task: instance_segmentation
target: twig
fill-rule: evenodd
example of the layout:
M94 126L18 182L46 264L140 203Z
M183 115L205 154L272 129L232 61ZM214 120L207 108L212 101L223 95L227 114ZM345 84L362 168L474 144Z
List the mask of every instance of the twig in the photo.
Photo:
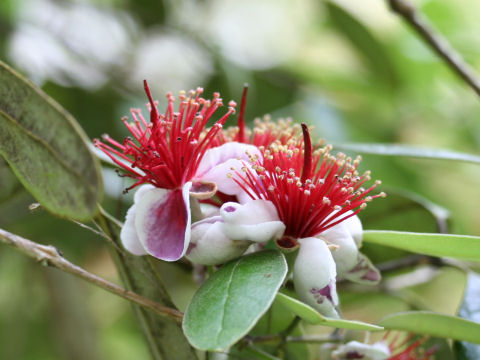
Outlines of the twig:
M285 346L287 343L287 338L291 333L297 326L301 320L300 316L295 316L294 318L288 326L288 327L281 332L280 333L281 340L279 344L273 353L277 354L285 351Z
M447 40L435 31L408 0L388 0L389 5L393 11L403 17L412 27L426 42L440 57L444 59L454 72L458 74L480 97L480 79L471 68L463 59L461 55L449 44Z
M431 257L423 255L418 254L415 254L393 260L380 263L376 265L377 269L383 272L393 271L410 267L416 266L422 264L430 264Z
M314 335L305 335L301 336L288 336L284 338L287 343L326 343L343 341L344 340L343 336L339 335L330 335L326 336ZM273 343L277 342L282 341L282 334L267 334L269 335L246 336L244 340L248 343Z
M103 232L97 230L81 222L71 219L70 219L72 222L81 227L92 232L93 233L107 240L108 241L112 242L112 239Z
M107 212L99 205L98 207L99 207L100 214L103 216L112 223L115 224L120 230L123 226L123 223L118 220L111 215Z
M38 244L19 236L0 229L0 242L13 246L26 255L34 259L43 265L48 265L54 267L78 277L102 288L129 301L146 308L162 316L170 318L180 322L184 314L177 310L159 304L134 292L125 289L102 278L88 272L82 268L71 263L62 256L55 247Z

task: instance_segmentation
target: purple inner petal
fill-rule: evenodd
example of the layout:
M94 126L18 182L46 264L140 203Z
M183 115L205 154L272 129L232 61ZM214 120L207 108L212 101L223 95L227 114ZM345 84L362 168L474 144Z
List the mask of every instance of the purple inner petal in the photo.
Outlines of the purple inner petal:
M164 201L151 207L151 215L155 219L151 222L149 222L149 226L146 230L146 247L152 255L163 260L172 261L178 260L182 256L185 244L185 235L188 218L187 208L183 198L181 189L177 189L167 194Z

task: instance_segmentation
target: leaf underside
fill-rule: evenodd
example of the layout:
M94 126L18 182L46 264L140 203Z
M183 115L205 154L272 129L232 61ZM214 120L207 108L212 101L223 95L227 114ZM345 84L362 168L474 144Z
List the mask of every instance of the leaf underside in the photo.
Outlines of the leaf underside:
M459 317L424 311L412 311L401 313L389 315L377 323L386 329L397 330L401 330L419 334L424 334L439 337L451 339L467 341L473 343L480 344L480 324L475 322L463 319Z
M382 231L370 230L364 232L364 242L374 243L409 251L439 257L450 257L464 260L475 261L480 261L480 237L473 236L427 233L399 232L400 231Z
M0 155L4 157L13 171L22 183L43 206L56 215L84 221L94 216L97 210L96 205L102 197L102 183L98 161L88 149L86 136L73 117L39 89L5 64L0 62Z

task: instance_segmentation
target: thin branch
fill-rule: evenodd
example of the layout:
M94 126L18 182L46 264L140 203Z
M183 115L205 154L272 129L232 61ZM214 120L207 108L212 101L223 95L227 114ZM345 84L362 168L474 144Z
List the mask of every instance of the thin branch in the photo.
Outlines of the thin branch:
M71 219L70 219L72 222L81 227L105 239L110 242L113 242L112 239L103 232L95 229L81 222ZM95 225L95 222L94 223Z
M435 31L408 0L387 0L392 10L403 18L443 60L447 63L454 72L459 76L480 96L480 79L468 64L464 61L462 57L448 42L444 37L437 33Z
M287 339L288 337L291 333L298 325L301 320L300 316L295 316L294 318L288 326L288 327L281 332L280 331L281 340L279 344L273 353L277 354L281 351L285 351L285 347L287 343Z
M99 207L100 214L103 216L112 223L114 224L120 229L122 228L124 224L111 215L106 211L99 205L98 207Z
M440 267L446 265L446 263L444 259L432 256L417 254L413 254L401 258L388 261L380 263L376 265L377 269L381 271L382 273L406 268L413 267L420 265L430 265L436 267Z
M164 317L168 317L177 321L181 321L184 314L177 310L159 304L134 292L125 289L102 278L88 272L82 268L71 263L62 256L55 247L38 244L19 236L0 229L0 242L14 247L26 255L34 259L43 265L48 265L64 271L102 288L129 301L146 308Z
M319 344L323 343L340 342L344 340L344 337L340 335L329 335L325 336L321 335L305 335L301 336L288 336L284 339L288 343L315 343ZM281 334L267 334L269 335L246 336L244 339L245 342L250 343L274 343L282 341L283 335Z

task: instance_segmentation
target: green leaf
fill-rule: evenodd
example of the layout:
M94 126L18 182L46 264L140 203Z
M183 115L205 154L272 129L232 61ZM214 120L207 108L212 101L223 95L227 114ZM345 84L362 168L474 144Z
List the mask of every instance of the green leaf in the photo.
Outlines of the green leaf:
M338 319L334 319L325 317L308 305L296 299L281 293L278 293L276 299L282 304L301 318L312 324L321 325L338 328L357 330L374 331L379 331L383 330L383 327L354 320Z
M396 73L395 68L384 46L373 34L368 28L343 8L334 2L328 1L326 4L329 16L333 26L350 41L353 48L362 56L372 73L380 80L385 82L391 86L395 86L398 82L398 77Z
M383 319L377 323L386 329L397 330L401 330L419 334L424 334L439 337L465 341L480 344L480 323L478 323L453 316L424 311L413 311L401 313L393 314Z
M0 195L0 203L4 202L13 193L15 193L15 191L20 184L19 183L15 176L10 169L7 163L0 156L0 190L1 188Z
M480 237L473 236L444 234L426 233L401 232L395 231L385 231L369 230L364 232L364 242L374 243L408 251L439 257L451 257L464 260L475 261L480 261Z
M458 152L442 149L438 149L423 147L418 147L400 144L360 143L350 143L346 144L338 144L334 145L334 150L347 151L352 151L363 154L370 154L388 156L395 156L442 160L459 161L480 164L480 156L471 154Z
M39 89L5 64L0 62L0 153L6 160L13 171L22 183L42 205L54 214L78 220L85 220L93 217L97 211L97 206L102 194L102 183L98 161L88 149L86 136L73 117Z
M480 323L480 275L472 272L467 276L467 285L465 291L463 302L458 313L460 317ZM458 360L475 360L480 359L480 345L476 345L466 342L456 342L454 346L456 351Z
M186 310L183 322L183 328L186 336L192 345L198 349L215 351L225 349L240 339L250 331L257 321L269 308L287 273L287 265L283 254L275 250L268 250L242 257L230 262L222 267L207 280L196 293Z

